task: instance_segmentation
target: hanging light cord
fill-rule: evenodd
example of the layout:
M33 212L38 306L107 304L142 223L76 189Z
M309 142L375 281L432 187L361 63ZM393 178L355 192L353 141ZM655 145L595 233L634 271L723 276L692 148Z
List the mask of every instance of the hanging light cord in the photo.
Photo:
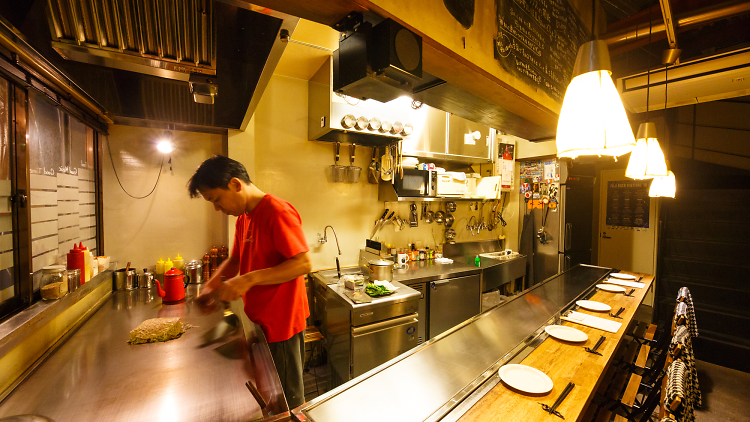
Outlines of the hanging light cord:
M649 10L649 52L648 50L649 56L648 64L647 79L647 111L646 109L647 115L647 122L650 121L649 106L650 81L650 68L652 41L652 7Z
M162 171L163 167L164 160L164 156L162 156L159 173L157 177L156 182L151 191L146 195L141 197L137 197L132 195L126 191L120 180L114 165L114 162L112 158L111 149L110 145L108 141L108 137L106 137L107 147L114 174L120 186L125 193L132 198L137 199L143 199L149 196L154 192L160 178L160 175Z

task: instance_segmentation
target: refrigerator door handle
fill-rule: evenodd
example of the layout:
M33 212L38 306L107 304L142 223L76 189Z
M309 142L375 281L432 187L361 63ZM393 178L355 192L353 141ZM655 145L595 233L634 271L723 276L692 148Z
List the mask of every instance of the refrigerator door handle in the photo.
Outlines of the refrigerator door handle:
M571 265L571 257L569 256L565 256L565 261L564 266L565 264L565 270L566 270L570 269Z
M572 223L566 223L565 228L565 236L564 245L565 251L566 251L570 250L572 241Z

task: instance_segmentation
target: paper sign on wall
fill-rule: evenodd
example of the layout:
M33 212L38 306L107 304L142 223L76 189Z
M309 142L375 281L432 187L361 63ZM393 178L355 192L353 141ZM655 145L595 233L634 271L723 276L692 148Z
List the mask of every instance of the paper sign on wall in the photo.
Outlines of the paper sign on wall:
M497 156L495 162L495 174L501 177L501 189L508 189L512 188L513 184L515 149L514 141L501 138L499 138L497 145Z

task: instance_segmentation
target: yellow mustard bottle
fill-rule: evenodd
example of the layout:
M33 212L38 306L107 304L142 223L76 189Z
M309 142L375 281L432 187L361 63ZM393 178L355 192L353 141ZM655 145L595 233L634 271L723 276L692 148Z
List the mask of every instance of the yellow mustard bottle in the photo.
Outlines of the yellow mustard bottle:
M173 268L174 266L174 264L172 260L168 257L165 263L165 272L167 272Z
M177 256L173 262L174 267L181 271L184 271L184 260L178 253Z

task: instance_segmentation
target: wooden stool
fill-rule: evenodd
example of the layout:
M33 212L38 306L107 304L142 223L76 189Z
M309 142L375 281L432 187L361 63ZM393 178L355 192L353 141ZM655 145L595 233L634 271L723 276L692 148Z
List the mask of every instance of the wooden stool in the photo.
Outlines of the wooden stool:
M305 330L304 340L305 348L310 344L310 354L304 364L303 368L303 372L306 373L309 371L309 366L310 362L315 354L315 350L319 350L320 340L324 340L324 336L320 332L317 327L313 326L308 326ZM313 369L313 375L315 378L316 391L316 396L319 395L319 390L317 372L314 366Z

